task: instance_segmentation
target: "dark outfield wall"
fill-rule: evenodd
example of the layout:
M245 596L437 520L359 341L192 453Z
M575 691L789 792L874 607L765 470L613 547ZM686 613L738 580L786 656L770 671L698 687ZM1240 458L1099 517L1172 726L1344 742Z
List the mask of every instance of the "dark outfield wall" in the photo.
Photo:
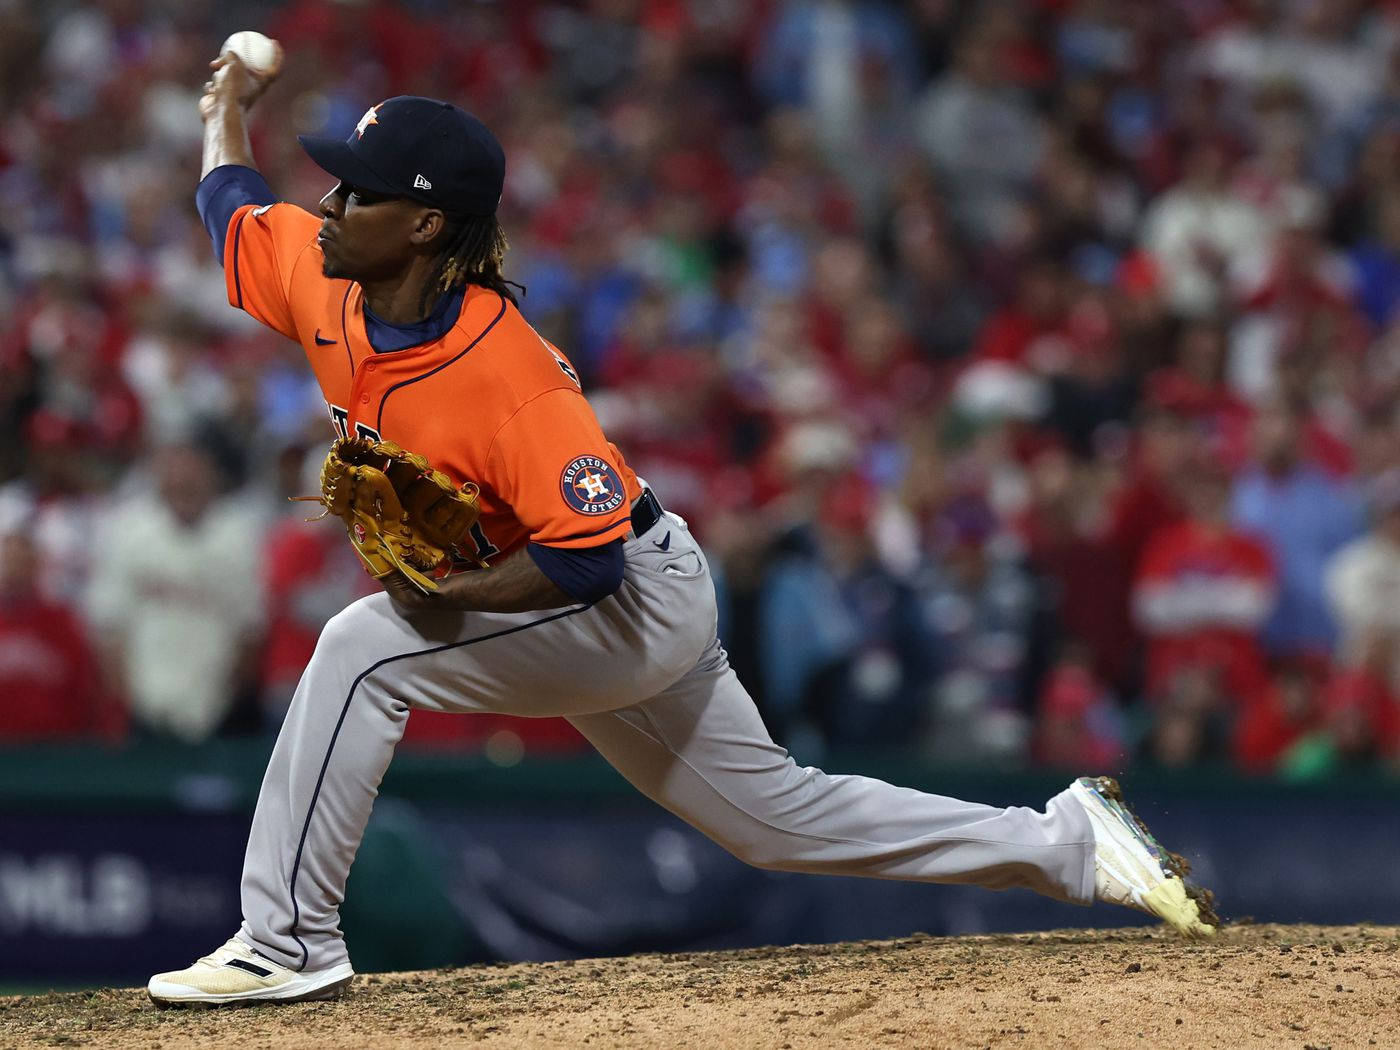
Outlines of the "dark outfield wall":
M750 869L635 794L608 767L594 760L542 761L505 769L478 759L403 755L391 770L348 890L344 916L354 962L362 972L501 959L550 959L623 953L897 936L917 931L944 934L1126 924L1135 916L1114 908L1069 908L1024 893L769 873ZM73 749L0 752L0 962L0 985L137 983L154 970L184 965L230 936L238 921L237 881L247 824L268 744L249 742L190 749L146 746L119 752ZM1133 801L1160 837L1192 858L1203 881L1217 889L1226 916L1285 921L1400 923L1400 782L1368 779L1286 787L1207 773L1167 779L1142 773L1129 780ZM853 759L827 765L996 804L1039 804L1065 783L1060 777L961 773Z

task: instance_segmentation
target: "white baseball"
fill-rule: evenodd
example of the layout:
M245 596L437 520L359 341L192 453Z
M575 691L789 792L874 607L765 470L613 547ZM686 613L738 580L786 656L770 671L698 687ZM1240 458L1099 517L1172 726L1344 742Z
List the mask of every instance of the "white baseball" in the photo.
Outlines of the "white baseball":
M220 54L233 52L253 74L262 77L274 76L280 69L283 59L283 49L277 41L261 33L254 31L240 31L231 35L222 46Z

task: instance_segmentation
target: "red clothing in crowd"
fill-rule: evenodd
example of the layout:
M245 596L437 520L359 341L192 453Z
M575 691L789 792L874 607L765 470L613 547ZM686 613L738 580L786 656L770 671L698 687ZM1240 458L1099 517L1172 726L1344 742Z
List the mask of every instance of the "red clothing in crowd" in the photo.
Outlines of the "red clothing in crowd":
M1136 579L1133 600L1137 621L1148 640L1147 689L1159 698L1179 671L1205 667L1221 672L1223 686L1238 705L1259 697L1267 682L1264 658L1257 632L1274 604L1276 575L1271 556L1263 544L1244 534L1191 520L1162 529L1148 542Z
M1026 365L1032 349L1038 341L1048 338L1059 338L1063 336L1061 326L1056 322L1038 319L1015 307L1010 307L990 316L978 334L971 358L977 361L1003 361L1017 365Z
M1148 375L1145 386L1145 399L1152 405L1190 419L1203 430L1205 437L1222 462L1233 469L1243 464L1248 456L1253 411L1250 405L1224 383L1209 384L1179 368L1161 368Z
M1032 745L1032 752L1037 762L1054 768L1069 769L1088 768L1110 770L1119 768L1124 758L1124 750L1113 702L1106 688L1087 667L1067 662L1050 670L1037 702L1037 729Z
M1162 528L1181 521L1182 509L1163 483L1150 472L1139 467L1134 478L1116 495L1105 528L1082 534L1059 516L1030 511L1019 524L1032 563L1054 582L1058 600L1055 617L1065 636L1088 647L1095 672L1117 688L1127 688L1134 674L1138 635L1129 607L1135 571L1149 538Z
M1130 564L1136 568L1153 537L1166 528L1181 524L1187 518L1180 501L1167 485L1166 481L1151 470L1139 467L1113 501L1111 531L1116 543L1122 547Z
M1281 684L1275 681L1254 702L1246 706L1235 728L1233 749L1236 761L1243 770L1257 774L1266 774L1274 771L1280 759L1300 740L1317 728L1317 715L1310 701L1290 708L1289 698ZM1303 686L1305 699L1311 687Z
M0 740L119 735L123 725L119 709L105 702L97 661L78 619L67 607L35 597L0 599Z
M310 528L300 517L290 517L278 523L269 534L263 568L268 614L266 641L262 652L260 680L270 691L283 693L287 699L311 656L326 619L357 598L375 592L377 586L363 570L338 523Z
M1061 523L1031 514L1022 520L1020 528L1032 563L1055 584L1056 619L1064 635L1084 645L1091 654L1094 671L1108 681L1122 688L1129 680L1133 667L1134 631L1126 610L1131 577L1130 555L1113 534L1081 534Z
M377 61L388 75L388 94L411 89L416 74L420 80L424 72L425 56L436 55L446 41L436 34L431 24L403 10L402 6L381 0L372 3L346 5L327 0L300 0L279 10L266 31L289 52L313 48L339 69L368 58Z
M1373 740L1375 753L1388 758L1400 757L1400 701L1383 677L1362 669L1353 669L1337 672L1324 687L1320 703L1324 723L1334 723L1347 714L1359 715L1369 731L1367 735Z

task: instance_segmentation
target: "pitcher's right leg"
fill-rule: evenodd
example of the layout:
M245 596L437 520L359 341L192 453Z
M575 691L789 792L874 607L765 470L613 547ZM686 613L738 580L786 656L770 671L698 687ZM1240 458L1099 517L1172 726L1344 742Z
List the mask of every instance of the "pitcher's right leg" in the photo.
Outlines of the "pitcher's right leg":
M243 941L297 972L326 969L348 957L339 930L339 912L349 871L383 778L412 708L463 713L496 712L532 716L577 714L630 705L673 682L704 647L704 634L660 631L654 623L665 603L628 585L603 603L524 613L423 613L404 619L382 593L357 602L328 622L299 684L265 775L250 834L242 881Z
M238 936L254 950L295 971L317 971L349 960L338 927L338 913L349 871L365 829L379 785L405 729L410 707L387 686L382 661L426 647L383 600L356 602L326 625L290 704L263 779L245 854L241 898L244 921Z
M583 674L595 664L608 668L633 666L626 654L602 650L616 606L576 606L530 613L437 613L406 619L395 612L387 596L380 593L355 603L328 622L295 693L265 774L250 832L242 880L243 926L238 936L257 951L298 972L321 970L345 961L347 954L339 929L339 911L349 873L382 780L413 708L458 712L553 713L548 705L585 705L593 698L580 686L580 696L560 692L552 654L572 652L575 670Z

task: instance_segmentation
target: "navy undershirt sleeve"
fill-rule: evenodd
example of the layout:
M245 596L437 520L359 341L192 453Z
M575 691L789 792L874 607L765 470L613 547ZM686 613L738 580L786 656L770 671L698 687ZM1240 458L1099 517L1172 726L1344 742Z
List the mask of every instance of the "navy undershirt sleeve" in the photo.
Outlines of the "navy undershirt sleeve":
M259 171L249 167L240 165L222 165L210 171L200 183L196 192L196 203L201 219L213 242L216 257L222 266L228 225L237 209L247 204L265 205L275 203L277 199Z
M619 539L597 547L578 549L552 547L531 542L527 549L536 566L563 592L577 601L591 604L600 601L615 592L622 583L625 563L623 539Z

